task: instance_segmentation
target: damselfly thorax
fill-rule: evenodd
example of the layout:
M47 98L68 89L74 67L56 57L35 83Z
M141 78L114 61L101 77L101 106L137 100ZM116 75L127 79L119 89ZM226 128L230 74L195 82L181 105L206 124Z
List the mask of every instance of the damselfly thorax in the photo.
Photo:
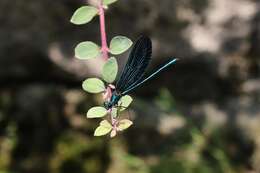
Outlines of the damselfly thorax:
M113 107L117 106L118 102L122 96L122 95L116 92L116 91L115 89L112 93L112 95L109 101L104 102L104 107L108 110L112 108Z

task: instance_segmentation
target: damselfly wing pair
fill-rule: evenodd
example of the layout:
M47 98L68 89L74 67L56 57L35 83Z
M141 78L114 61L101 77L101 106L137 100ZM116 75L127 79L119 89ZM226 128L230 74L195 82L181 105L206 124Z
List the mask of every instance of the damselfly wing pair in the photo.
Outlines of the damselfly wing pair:
M116 84L115 88L112 93L112 95L109 101L104 102L104 106L108 111L112 108L117 106L118 102L122 96L128 94L148 80L155 76L160 72L169 66L175 63L177 60L176 58L172 59L164 65L162 66L150 75L149 76L145 78L144 75L148 65L151 59L152 51L152 44L151 40L147 37L143 36L138 39L134 45L130 54L127 62Z

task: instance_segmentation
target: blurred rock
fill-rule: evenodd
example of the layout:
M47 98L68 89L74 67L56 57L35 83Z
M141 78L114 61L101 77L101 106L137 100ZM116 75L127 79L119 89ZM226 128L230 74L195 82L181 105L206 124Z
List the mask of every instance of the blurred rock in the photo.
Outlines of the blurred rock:
M12 154L14 159L12 160L11 167L15 172L40 172L44 173L49 171L47 166L49 157L53 149L55 143L55 139L60 135L68 124L67 121L63 115L64 103L63 99L61 95L62 88L51 86L46 87L38 85L33 85L22 87L16 91L15 99L12 108L13 112L8 116L12 116L12 120L15 121L17 128L17 141L16 146Z
M113 172L125 170L132 173L140 165L139 172L148 172L149 165L144 162L145 158L155 158L157 164L151 172L159 170L182 172L179 163L185 163L183 167L207 173L220 173L224 164L230 172L239 172L236 168L259 172L259 145L258 132L260 91L259 86L260 67L259 56L260 24L259 2L250 0L188 0L182 1L162 0L124 0L116 2L106 12L108 40L117 35L125 35L134 40L142 34L149 35L153 42L153 58L149 71L171 57L181 58L177 64L137 90L131 117L135 123L122 138L124 142L119 146L129 146L112 154L105 140L91 138L97 121L87 121L84 114L89 107L98 104L93 98L81 90L81 81L88 76L99 76L103 60L99 58L89 61L81 61L74 58L74 48L78 42L89 40L100 44L98 17L86 26L74 26L69 21L73 12L85 2L81 0L66 0L62 1L40 0L0 0L0 86L0 143L1 149L6 148L6 152L0 156L2 168L18 172L67 172L71 170L81 172ZM121 68L127 58L127 52L118 58ZM168 97L160 97L160 91L163 86L168 92ZM192 150L198 146L202 140L204 145L198 150ZM217 165L218 169L208 167L207 165ZM191 153L191 159L187 161L187 153ZM109 161L114 164L108 170ZM111 150L116 149L112 143ZM123 159L122 165L117 164ZM8 135L13 134L13 138Z

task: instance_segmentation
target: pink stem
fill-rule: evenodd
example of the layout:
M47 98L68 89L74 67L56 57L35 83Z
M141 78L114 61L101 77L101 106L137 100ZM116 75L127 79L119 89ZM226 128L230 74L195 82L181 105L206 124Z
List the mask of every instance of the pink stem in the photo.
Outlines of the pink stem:
M101 50L103 54L104 59L107 60L109 58L108 53L109 49L107 45L106 29L105 28L105 18L104 9L103 7L102 0L100 0L99 7L99 14L100 26L101 38L102 46Z

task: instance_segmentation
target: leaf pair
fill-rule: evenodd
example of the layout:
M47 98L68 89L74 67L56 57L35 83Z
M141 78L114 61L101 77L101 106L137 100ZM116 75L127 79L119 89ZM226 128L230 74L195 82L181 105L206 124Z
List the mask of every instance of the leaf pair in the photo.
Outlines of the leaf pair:
M102 136L107 134L111 131L112 131L111 133L111 137L115 136L117 134L114 131L113 126L106 120L102 120L104 121L101 121L99 126L96 129L94 133L94 136ZM132 121L125 119L119 121L117 126L116 127L116 131L122 131L128 128L133 124Z
M119 100L118 105L119 105L118 108L113 109L111 113L112 113L114 118L118 116L117 109L119 109L119 111L123 111L124 110L128 107L129 107L133 100L131 96L127 95L125 96L124 96ZM101 118L107 115L108 111L103 107L99 106L95 107L93 107L88 110L87 114L87 118Z
M102 72L102 76L103 80L107 82L108 83L113 83L115 80L117 75L118 69L118 65L116 59L113 57L107 61L103 67ZM88 78L90 79L86 79L83 83L82 86L84 90L90 93L99 93L104 92L106 88L104 82L101 80L97 78Z
M99 46L94 43L90 41L86 41L78 44L75 49L75 54L76 58L85 60L86 59L91 59L96 57L101 53L101 49ZM131 40L126 37L122 36L117 36L113 38L110 43L109 52L114 55L118 55L124 52L129 49L132 45L133 44Z
M113 83L116 78L118 69L118 65L116 59L113 57L109 59L103 67L102 74L102 78L108 83ZM104 92L106 89L105 85L103 81L97 78L88 78L83 82L82 87L84 90L90 93L95 93L93 94Z

